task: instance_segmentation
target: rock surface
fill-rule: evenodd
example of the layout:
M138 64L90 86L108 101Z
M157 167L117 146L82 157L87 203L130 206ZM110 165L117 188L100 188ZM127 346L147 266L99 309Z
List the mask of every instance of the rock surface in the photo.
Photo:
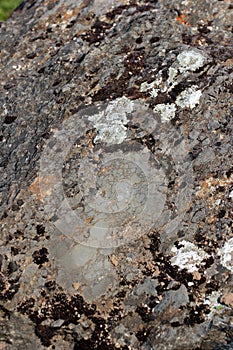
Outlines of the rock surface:
M1 144L0 183L1 232L0 243L0 350L69 349L215 350L233 349L233 324L232 301L233 286L232 203L233 198L232 151L232 100L233 80L232 5L230 1L102 0L29 0L23 2L7 22L0 22L0 140Z

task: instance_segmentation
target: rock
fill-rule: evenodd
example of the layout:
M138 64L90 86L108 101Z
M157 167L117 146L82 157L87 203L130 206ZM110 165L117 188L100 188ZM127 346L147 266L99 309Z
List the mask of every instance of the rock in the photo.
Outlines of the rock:
M174 291L171 290L171 291L166 292L161 302L155 307L153 311L155 315L155 317L169 307L175 308L179 309L178 308L185 305L189 302L189 299L186 287L183 284L178 290Z
M232 104L232 6L229 1L117 0L38 1L28 0L23 2L7 21L0 23L0 179L0 287L1 349L122 349L163 350L226 349L232 346L232 263Z
M223 303L228 306L232 308L233 306L233 293L231 292L226 292L221 298L221 303Z

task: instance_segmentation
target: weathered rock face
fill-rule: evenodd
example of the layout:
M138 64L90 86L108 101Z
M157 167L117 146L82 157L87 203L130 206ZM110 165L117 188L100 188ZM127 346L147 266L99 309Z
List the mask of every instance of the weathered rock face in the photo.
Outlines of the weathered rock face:
M0 97L1 186L0 287L0 349L140 349L144 350L213 349L231 349L233 345L232 286L233 256L232 227L232 81L233 76L232 7L229 1L145 1L108 0L104 1L30 0L24 2L6 23L1 23L0 46L1 50Z

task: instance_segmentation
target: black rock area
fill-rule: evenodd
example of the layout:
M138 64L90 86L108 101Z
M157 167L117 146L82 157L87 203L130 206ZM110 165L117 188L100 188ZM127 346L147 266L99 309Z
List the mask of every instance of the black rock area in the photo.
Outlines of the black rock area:
M233 4L228 0L153 0L24 0L6 22L0 22L0 285L0 350L56 349L143 350L233 350L233 240L232 236L233 180L232 152L233 118L232 96L233 86L233 44L232 40Z

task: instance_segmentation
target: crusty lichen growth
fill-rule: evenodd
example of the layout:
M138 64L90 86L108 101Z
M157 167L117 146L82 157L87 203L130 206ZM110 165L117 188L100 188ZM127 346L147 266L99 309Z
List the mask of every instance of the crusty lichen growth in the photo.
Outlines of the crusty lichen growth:
M125 97L120 98L115 100L117 101L110 102L107 108L105 113L98 113L93 116L89 117L97 131L97 135L94 140L96 142L105 142L109 144L120 144L126 139L127 135L127 129L125 126L128 121L127 117L127 113L131 113L133 108L133 104L130 100Z
M159 104L155 106L154 111L159 113L161 117L161 122L164 122L162 123L169 121L175 117L176 107L174 103L170 104Z
M202 93L200 89L197 89L197 86L193 86L185 90L178 96L176 100L176 104L182 108L188 108L192 109L198 105L201 97Z
M204 64L206 60L204 56L200 53L196 51L192 50L188 50L181 52L177 57L177 59L179 63L180 64L179 69L181 73L187 71L195 71L204 65Z
M220 250L219 248L218 254L220 257L220 261L222 265L232 272L233 272L233 238L230 238L227 242L226 241L224 245Z
M196 50L185 50L178 55L176 60L168 70L168 77L165 81L162 77L162 71L159 71L155 80L151 83L143 82L140 87L140 92L148 92L151 97L155 98L161 93L170 93L178 83L187 77L188 72L194 72L200 68L204 65L206 61L206 57ZM160 114L162 123L164 123L169 121L174 118L176 113L177 107L193 109L199 104L202 93L201 89L198 89L199 86L193 85L179 94L174 103L158 104L155 106L154 111Z
M181 248L177 248L175 245L171 250L171 251L174 255L171 259L171 261L172 265L176 265L177 266L181 269L186 269L190 272L192 272L197 271L199 266L200 266L202 261L209 256L207 253L200 249L194 244L190 242L184 240L180 242L179 241L180 247Z

